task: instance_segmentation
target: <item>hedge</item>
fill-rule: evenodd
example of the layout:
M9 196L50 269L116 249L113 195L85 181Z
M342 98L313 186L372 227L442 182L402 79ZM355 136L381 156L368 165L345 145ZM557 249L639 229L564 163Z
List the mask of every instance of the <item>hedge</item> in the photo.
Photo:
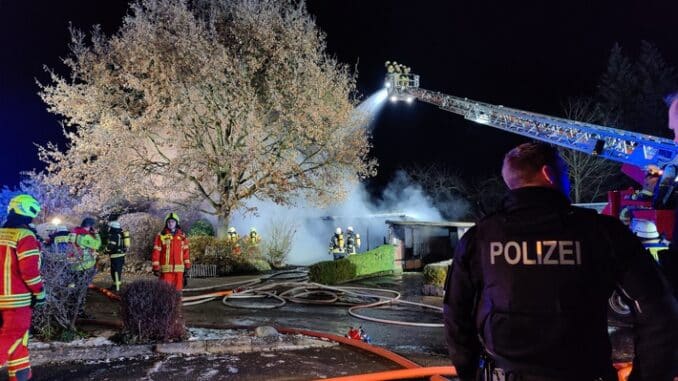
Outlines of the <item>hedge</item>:
M358 278L394 271L394 255L395 251L393 245L382 245L370 251L363 253L348 256L342 259L334 261L325 261L317 263L311 266L309 270L310 281L325 284L338 284Z
M444 287L444 284L446 277L448 269L451 263L451 259L447 261L433 263L426 265L423 270L424 284L429 285L433 285L439 287Z

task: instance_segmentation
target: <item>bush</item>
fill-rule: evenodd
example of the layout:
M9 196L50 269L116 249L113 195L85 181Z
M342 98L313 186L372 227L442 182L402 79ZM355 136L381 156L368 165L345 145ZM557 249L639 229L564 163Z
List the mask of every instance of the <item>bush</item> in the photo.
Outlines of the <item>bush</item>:
M186 335L184 325L181 316L181 295L173 286L163 281L153 280L142 280L134 282L123 288L121 295L120 311L123 324L122 338L125 343L133 343L164 342L184 339Z
M220 275L224 275L234 273L247 273L267 271L271 269L270 265L261 255L257 249L242 242L237 247L225 239L207 236L197 236L189 238L191 263L217 265L217 271Z
M424 284L433 285L439 287L444 287L444 283L446 279L448 269L452 260L442 261L443 262L432 263L425 266L423 270Z
M75 324L79 312L83 307L90 282L96 273L94 268L84 271L76 271L72 269L73 262L67 260L67 254L45 249L41 259L41 273L46 294L46 303L34 309L32 321L34 331L38 337L48 340L66 336L76 331Z
M310 280L314 282L326 284L337 284L359 278L381 274L394 271L394 247L391 245L383 245L364 253L352 255L342 259L334 261L325 261L317 263L311 266L309 272Z
M285 218L275 218L277 219L272 219L266 231L268 235L263 243L264 252L270 264L276 268L281 268L285 266L289 254L292 248L293 240L296 233L297 227L295 223Z
M130 231L131 245L130 249L127 255L127 260L133 262L138 262L150 259L155 237L163 229L163 220L150 214L149 213L132 213L121 216L119 220L123 228Z
M210 222L204 219L202 219L194 222L191 226L187 234L192 237L195 236L214 236L215 232L214 228Z

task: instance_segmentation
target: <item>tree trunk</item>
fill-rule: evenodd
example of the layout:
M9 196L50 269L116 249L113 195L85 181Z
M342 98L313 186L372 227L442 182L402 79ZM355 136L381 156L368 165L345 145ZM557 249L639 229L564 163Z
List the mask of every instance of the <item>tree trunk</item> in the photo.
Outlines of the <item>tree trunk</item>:
M229 218L222 213L219 214L217 221L217 229L216 234L217 238L222 238L226 237L228 228L229 220Z

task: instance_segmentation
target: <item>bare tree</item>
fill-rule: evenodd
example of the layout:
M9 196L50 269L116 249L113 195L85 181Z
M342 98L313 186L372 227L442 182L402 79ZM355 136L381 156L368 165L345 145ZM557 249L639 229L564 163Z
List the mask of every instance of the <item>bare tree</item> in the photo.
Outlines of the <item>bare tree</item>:
M63 61L71 71L69 79L50 71L52 83L41 87L41 96L52 112L63 116L69 145L64 152L54 145L43 147L40 153L53 180L68 184L72 192L82 195L93 210L113 200L153 199L196 208L220 218L219 235L235 210L242 210L248 198L268 199L280 204L290 204L301 195L320 205L345 197L348 180L374 175L377 163L367 157L370 146L364 124L367 116L356 113L355 74L327 54L325 39L302 2L287 0L197 0L192 3L180 0L137 0L117 33L109 38L94 28L89 46L82 32L72 30L71 56Z
M403 169L410 179L420 185L422 189L431 199L437 208L445 218L454 219L468 217L471 213L471 206L474 200L472 186L458 173L445 166L433 163L427 166L415 164Z
M604 186L613 176L619 172L619 164L596 156L565 148L560 148L561 155L569 167L570 173L571 188L573 202L577 203L594 201L604 194ZM602 123L606 118L600 107L590 98L569 98L563 106L565 117L569 119L587 123Z

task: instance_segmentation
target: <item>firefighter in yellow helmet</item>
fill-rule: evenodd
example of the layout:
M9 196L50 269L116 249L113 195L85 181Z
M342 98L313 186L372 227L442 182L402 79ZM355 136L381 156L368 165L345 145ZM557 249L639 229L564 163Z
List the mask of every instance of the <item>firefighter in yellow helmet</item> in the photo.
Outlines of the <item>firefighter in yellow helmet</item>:
M182 230L179 224L180 220L178 215L172 212L167 215L165 219L165 228L156 236L152 256L152 266L154 274L159 275L161 280L166 282L174 286L179 291L183 290L184 280L184 272L189 270L191 266L189 250L189 240Z
M333 256L334 260L338 260L344 258L346 254L345 247L345 241L344 236L340 227L337 227L331 239L329 247L329 253Z
M45 293L43 289L43 283L40 273L40 255L39 244L34 234L28 226L41 210L40 205L36 199L27 194L21 194L11 199L8 208L7 220L0 230L0 265L0 277L5 280L0 283L0 368L6 365L10 381L31 379L31 373L28 347L29 331L31 323L32 308L45 302Z

